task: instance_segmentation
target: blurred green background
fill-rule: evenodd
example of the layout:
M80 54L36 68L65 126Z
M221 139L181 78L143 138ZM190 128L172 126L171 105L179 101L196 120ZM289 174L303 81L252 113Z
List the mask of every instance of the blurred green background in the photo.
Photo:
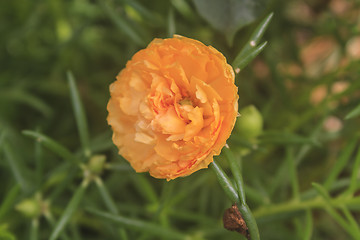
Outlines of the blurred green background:
M106 105L109 98L108 86L136 51L143 48L154 38L166 38L175 33L196 39L221 51L231 64L258 24L270 11L275 14L263 38L268 43L264 51L237 76L240 110L249 105L255 105L240 112L245 120L239 121L229 142L230 150L241 160L248 202L258 222L262 239L360 239L359 163L360 155L356 154L359 146L360 60L360 3L355 0L343 0L239 1L227 1L175 0L168 1L122 0L17 0L0 1L0 239L95 239L243 239L241 235L222 228L222 214L231 204L222 191L212 170L202 170L190 176L169 182L152 178L145 174L136 174L118 154L111 141L111 131L106 122ZM81 121L81 110L77 108L76 87L79 94L86 117L89 139L84 133L87 129ZM94 175L98 182L81 188L84 173ZM67 71L72 72L77 86L69 87ZM227 162L220 156L217 161L227 170ZM103 214L110 213L124 218L111 219ZM311 185L314 181L320 183L324 192ZM253 126L256 133L243 133ZM90 155L84 149L84 143L91 151Z

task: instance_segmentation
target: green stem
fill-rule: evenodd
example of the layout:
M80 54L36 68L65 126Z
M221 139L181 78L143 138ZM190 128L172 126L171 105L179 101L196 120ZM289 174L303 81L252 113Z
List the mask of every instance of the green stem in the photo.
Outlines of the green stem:
M355 239L360 239L360 230L359 225L354 217L347 207L343 206L342 209L344 215L347 220L348 224L349 223L351 229L349 233L353 235Z
M101 196L102 196L103 199L106 206L110 212L118 216L119 212L118 209L114 201L108 191L108 190L101 179L102 178L97 177L95 180L96 186L97 186ZM119 231L120 236L121 234L121 239L125 239L124 240L128 239L126 230L124 229L126 228L120 228Z
M36 183L38 187L40 187L42 183L43 178L44 166L43 151L42 144L38 141L35 142L35 147L36 165Z
M355 159L355 163L353 164L353 168L351 176L351 181L348 189L346 192L346 194L351 195L355 192L358 186L359 182L358 172L360 168L360 149L359 149L356 155Z
M45 214L44 215L46 219L52 228L53 227L54 227L56 223L55 220L50 212L48 212ZM60 239L63 240L69 240L69 237L64 233L66 232L62 232L61 234L60 232Z
M238 205L239 210L248 228L249 233L252 240L260 240L260 236L257 224L255 219L250 209L246 203L245 198L245 192L243 186L243 182L241 172L238 164L233 156L230 151L225 150L227 156L229 161L230 167L236 180L237 189L233 189L235 188L226 174L216 162L215 159L210 166L215 172L218 178L220 184L229 198Z
M176 27L174 14L174 10L172 6L170 6L168 13L167 24L168 22L167 27L168 36L169 38L173 37L173 36L176 32Z
M236 190L228 177L218 164L217 164L215 160L210 164L210 169L211 167L217 176L219 182L225 193L232 202L234 202L239 203L240 201L238 194Z
M38 233L39 223L38 219L32 219L31 224L30 239L31 240L37 240L38 238Z
M54 240L58 238L59 235L63 230L73 214L76 210L79 205L79 204L83 197L88 184L87 180L84 180L79 187L73 196L71 200L67 206L61 217L54 228L50 237L50 240Z
M231 170L234 177L237 190L240 201L241 206L242 205L246 204L245 190L244 190L242 174L240 169L239 164L236 160L236 159L233 153L228 149L224 149L225 156L227 157L230 167Z
M260 236L257 224L255 218L247 204L242 204L244 205L238 205L239 210L243 218L246 223L246 225L248 228L249 233L251 238L251 240L260 240Z
M317 197L311 200L303 201L299 201L295 200L274 205L269 205L261 207L255 210L253 214L257 219L271 216L280 215L286 213L296 212L298 211L310 209L324 209L326 201L321 197ZM345 205L346 206L352 206L360 204L360 197L355 198L340 198L331 200L331 204L336 208L340 208Z
M325 203L319 198L315 198L317 199L314 199L302 202L296 201L291 201L279 204L261 207L255 210L254 213L255 218L260 218L283 214L283 213L296 212L296 211L322 207L321 204Z
M138 175L132 175L133 177L133 183L137 189L140 195L141 194L142 194L144 198L148 200L151 203L156 203L158 202L158 198L153 186L145 176L141 174L136 174Z
M305 224L303 234L303 239L306 240L311 240L313 229L313 222L312 213L310 209L306 210L305 220Z
M328 190L336 180L340 174L346 166L352 155L357 144L358 138L359 138L356 134L351 140L349 144L348 142L346 146L344 149L334 165L323 185L326 190Z
M293 147L287 147L286 150L286 159L288 166L290 177L291 179L292 191L294 199L299 199L299 188L298 177L297 173L296 164L293 155Z
M97 187L103 199L105 204L109 211L113 214L119 214L119 212L115 203L111 197L107 189L104 185L102 180L100 178L96 178L95 181Z

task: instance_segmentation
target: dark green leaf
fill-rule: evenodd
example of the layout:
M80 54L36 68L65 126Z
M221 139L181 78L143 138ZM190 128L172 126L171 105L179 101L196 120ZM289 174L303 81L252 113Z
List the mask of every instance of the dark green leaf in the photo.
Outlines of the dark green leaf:
M267 0L194 0L195 5L197 10L202 17L207 21L216 29L224 33L229 41L231 43L234 36L237 31L244 26L251 23L259 17L263 12L266 7Z

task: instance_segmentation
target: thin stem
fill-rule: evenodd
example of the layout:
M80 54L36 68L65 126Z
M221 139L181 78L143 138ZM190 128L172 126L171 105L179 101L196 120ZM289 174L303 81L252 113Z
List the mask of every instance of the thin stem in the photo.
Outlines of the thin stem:
M240 201L238 194L236 190L228 177L225 173L216 162L215 160L210 164L210 168L214 171L217 176L219 182L225 193L232 202L234 202L239 203Z
M54 227L56 223L55 220L50 212L48 212L45 214L44 215L46 219L52 228L53 227ZM65 233L64 231L60 233L60 239L65 240L69 240L69 238Z
M338 176L341 172L346 166L347 162L351 159L351 156L356 146L356 144L358 140L358 136L354 136L352 140L347 145L333 167L323 185L324 185L325 189L327 189L328 190L337 178Z
M173 36L176 32L176 27L174 14L174 10L172 6L170 6L168 13L167 23L167 27L168 37L173 37Z
M351 233L355 236L356 239L360 239L360 232L359 225L356 220L352 214L346 206L343 206L342 209L343 212L345 217L349 223L350 226L352 230L351 229Z
M296 166L293 155L293 148L291 147L287 147L286 150L286 159L288 166L290 176L291 180L292 190L294 199L299 199L299 186L297 172Z
M50 237L50 240L54 240L58 238L59 235L63 230L73 214L76 210L79 205L79 204L83 197L88 184L87 180L85 179L76 191L71 200L67 206L61 217L54 228Z
M145 176L141 174L136 174L138 175L133 175L133 182L139 193L143 195L143 197L149 201L151 203L156 203L158 202L158 198L156 193L153 187L149 181Z
M225 150L227 156L229 161L230 167L236 180L237 189L235 189L228 177L218 164L214 160L210 166L214 170L216 174L220 184L229 198L234 202L238 204L238 208L248 228L249 233L252 240L259 240L260 238L258 227L255 219L250 209L246 203L245 198L245 192L243 186L243 182L240 169L238 164L233 156L230 151Z
M251 238L251 240L260 240L260 236L257 224L254 216L247 204L242 204L244 205L239 205L239 210L243 218L246 223L246 225L248 228L249 233Z
M31 224L30 239L31 240L37 240L38 238L38 234L39 222L37 218L33 219L32 218Z
M359 148L355 159L355 163L354 163L352 172L351 176L351 180L350 185L347 191L346 192L347 194L352 195L356 190L358 186L359 182L358 175L360 167L360 148Z
M111 197L107 189L104 185L102 180L101 179L97 177L95 180L96 185L103 199L106 206L111 213L115 214L119 214L119 212L117 208L115 203Z
M40 187L43 179L44 166L43 151L42 144L38 141L36 141L35 143L35 147L36 165L36 183L38 187Z
M306 211L305 220L305 225L303 233L303 239L306 240L311 240L313 229L313 221L312 214L311 210L307 209Z
M234 177L237 190L241 205L246 204L246 200L245 193L242 176L240 169L239 164L233 153L228 149L224 149L225 155L227 157L230 167L231 170Z
M263 206L259 208L254 211L254 215L257 219L271 216L280 215L286 213L290 213L310 209L323 209L325 206L325 202L324 198L320 197L315 198L310 200L304 201L292 201L281 203L280 204ZM354 206L360 203L360 197L355 198L351 198L345 199L344 198L334 199L331 200L331 204L336 208L340 208L345 205L346 206Z
M345 120L346 120L356 117L360 115L360 104L358 104L351 112L346 115Z
M102 178L97 177L95 180L96 186L97 186L101 196L102 196L103 199L106 206L111 213L118 215L119 213L118 209L114 201L108 191L108 190L101 179ZM121 239L128 239L126 230L124 229L126 228L121 228L120 227L119 232L121 236Z

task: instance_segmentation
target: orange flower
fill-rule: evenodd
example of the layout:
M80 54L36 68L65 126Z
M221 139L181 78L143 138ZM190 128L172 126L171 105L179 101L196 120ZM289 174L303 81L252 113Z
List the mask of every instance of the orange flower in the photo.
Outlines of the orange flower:
M234 83L234 72L223 55L211 46L206 46L198 41L177 35L172 38L166 39L154 39L147 48L136 53L119 74L116 81L110 85L110 92L111 96L107 108L109 113L107 120L113 131L113 141L119 149L119 154L129 161L133 168L138 172L148 172L154 177L170 180L182 176L186 176L200 169L205 168L212 162L213 156L219 154L233 128L237 114L237 88Z

